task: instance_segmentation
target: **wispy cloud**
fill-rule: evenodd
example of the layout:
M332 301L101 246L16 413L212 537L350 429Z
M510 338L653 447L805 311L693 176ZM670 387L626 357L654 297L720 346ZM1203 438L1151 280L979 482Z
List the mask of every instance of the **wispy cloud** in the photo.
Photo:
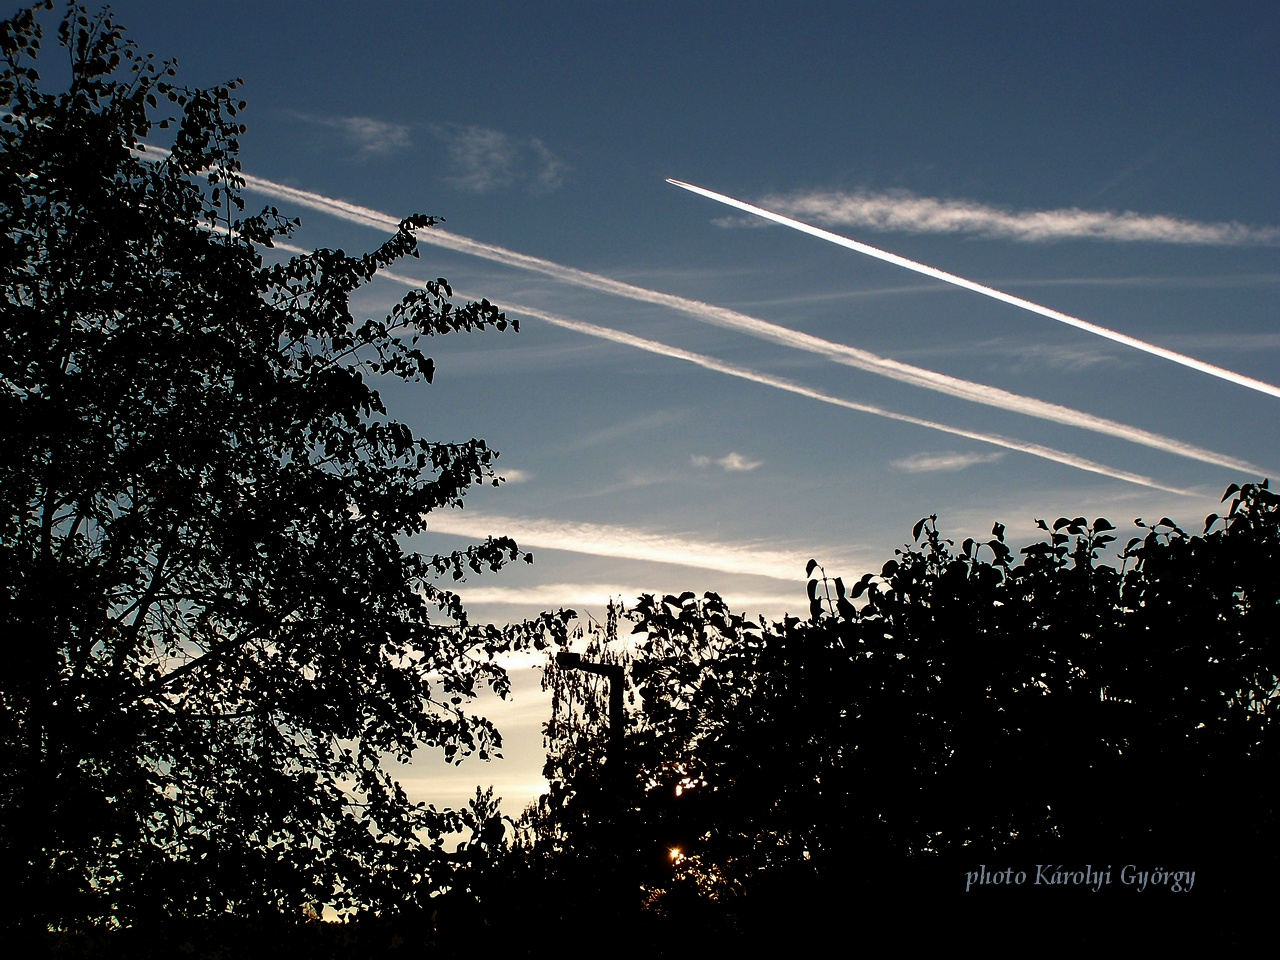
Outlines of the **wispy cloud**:
M828 358L835 362L972 402L1107 435L1238 472L1268 473L1247 461L1084 412L878 356L868 351L829 341L729 309L641 287L433 228L418 233L420 241L551 277L573 285L672 309L703 322L733 330L773 343ZM245 188L381 230L396 229L400 221L386 213L245 174ZM584 331L592 326L596 335L637 346L646 341L576 321L562 321L560 325ZM521 311L545 319L551 315L523 307ZM782 389L814 393L790 383ZM1104 468L1095 471L1118 477L1119 472ZM869 412L882 412L877 408L855 405ZM1146 477L1133 482L1154 483ZM994 435L981 434L974 439L985 439ZM883 412L899 420L908 418ZM1028 453L1034 445L1021 445ZM753 370L747 378L757 379Z
M712 225L725 229L758 229L770 226L769 222L754 217L744 216L725 216L711 220Z
M1001 451L986 453L962 453L954 452L932 453L924 452L893 461L889 465L899 470L909 473L956 472L972 466L999 461L1004 455Z
M411 146L410 130L409 126L366 116L341 116L323 117L295 112L293 116L303 121L337 130L350 146L354 147L360 157L385 156Z
M1171 289L1233 289L1274 286L1280 283L1280 273L1252 273L1205 276L1185 275L1107 276L1089 277L1029 278L1023 277L1000 280L1001 285L1006 287L1021 286L1046 287L1051 286L1115 287Z
M638 433L650 432L682 419L684 415L680 410L661 410L656 412L643 415L593 431L578 438L572 444L570 449L577 450L614 442L630 437Z
M728 472L750 472L761 466L763 461L750 460L736 452L731 452L725 456L717 459L701 455L695 455L691 458L694 465L700 467L706 467L713 464Z
M445 142L454 171L447 181L463 189L479 194L509 188L523 182L536 192L547 192L560 186L567 167L542 141L535 138L527 141L518 140L499 130L477 126L440 126L432 128L436 136Z
M661 563L736 574L745 574L792 582L802 579L809 555L739 543L725 543L616 525L524 518L483 514L468 510L445 513L432 513L428 519L428 530L438 533L462 536L472 540L492 536L511 536L524 548L552 549L596 556Z
M567 165L550 151L541 140L535 138L530 140L530 147L538 159L533 172L533 181L537 187L543 191L550 191L556 189L562 184L564 176L568 169Z
M1126 364L1112 352L1065 344L1020 343L997 339L955 344L923 345L904 351L905 355L915 358L935 356L979 356L999 364L1001 369L1014 373L1022 373L1030 369L1041 372L1047 367L1070 374L1096 369L1103 366L1118 367Z
M1143 215L1132 211L1088 210L1069 208L1042 210L1017 210L965 200L923 197L904 190L876 191L861 190L852 192L818 191L773 195L762 200L762 205L786 214L830 226L862 227L881 232L960 234L1022 242L1044 242L1074 239L1087 239L1116 242L1145 242L1217 246L1268 245L1280 242L1280 226L1249 226L1238 222L1200 222L1164 215Z
M1258 380L1115 331L922 263L822 229L805 222L682 181L667 179L668 183L728 206L788 227L837 245L1011 305L1215 377L1271 396L1280 397L1280 387Z
M468 607L479 605L524 606L541 609L553 609L559 607L586 607L603 608L611 601L631 606L640 595L664 593L663 589L652 584L646 586L590 583L553 583L529 587L461 587L458 592ZM805 608L807 604L803 590L797 588L789 592L727 591L720 595L734 608L750 611Z
M498 474L506 483L513 484L518 484L527 482L532 479L534 475L529 471L518 469L499 469Z

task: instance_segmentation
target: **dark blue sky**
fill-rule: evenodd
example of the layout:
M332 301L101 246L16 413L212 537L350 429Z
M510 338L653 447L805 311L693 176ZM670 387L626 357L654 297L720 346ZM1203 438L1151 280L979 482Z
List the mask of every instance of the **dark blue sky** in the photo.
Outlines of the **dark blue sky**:
M851 579L878 567L929 512L956 541L1004 520L1014 536L1032 536L1034 517L1108 516L1125 531L1132 517L1172 516L1197 529L1228 483L1256 477L1225 462L1246 461L1267 473L1280 466L1280 401L775 226L756 230L731 211L664 183L669 176L787 211L849 236L1272 384L1280 383L1280 7L1270 3L722 3L182 3L124 0L112 6L144 51L179 57L180 79L197 86L242 76L249 105L243 157L246 173L392 214L437 213L460 236L740 313L788 329L1202 448L1208 459L929 390L693 318L689 313L431 245L401 272L417 278L447 276L464 292L661 343L665 356L524 316L521 334L449 338L434 346L439 373L433 387L388 390L397 414L432 439L488 438L501 452L506 486L480 492L418 545L429 552L486 533L512 533L538 556L532 568L466 585L476 614L503 619L562 604L596 610L606 594L715 589L749 612L805 608L802 561L812 555ZM1106 465L1111 474L857 411L759 382L773 376L826 395ZM298 243L369 250L387 233L258 193L304 220ZM677 348L751 370L755 383L670 356ZM360 301L370 311L387 308L405 287L381 280ZM534 790L527 767L506 777L516 797Z

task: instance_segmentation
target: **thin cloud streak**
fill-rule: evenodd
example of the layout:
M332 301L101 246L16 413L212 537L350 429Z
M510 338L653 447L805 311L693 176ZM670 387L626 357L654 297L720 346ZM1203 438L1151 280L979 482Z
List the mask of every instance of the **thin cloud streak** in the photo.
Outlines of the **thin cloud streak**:
M971 466L999 461L1005 455L1001 452L993 452L985 454L971 453L945 452L947 453L921 453L890 462L890 466L908 473L954 472L966 469Z
M682 181L667 179L669 183L694 193L841 246L1032 312L1249 389L1280 398L1280 387L1252 378L1083 320L958 276L747 203Z
M828 225L864 227L879 231L925 234L962 234L1035 243L1070 239L1222 246L1269 245L1280 241L1280 227L1252 227L1236 222L1204 223L1160 215L1143 215L1133 212L1091 211L1074 208L1012 211L967 200L948 200L920 196L901 190L881 192L859 191L852 193L823 191L766 197L764 201L769 207Z
M529 587L482 587L471 589L464 587L457 591L469 608L479 605L512 606L529 606L541 609L570 606L604 607L611 601L632 604L641 594L661 592L651 586L645 587L608 584L553 583ZM719 594L734 608L799 608L807 606L804 594L798 589L787 593L771 593L728 591Z
M703 455L693 455L692 462L695 466L705 467L715 464L727 472L750 472L761 466L763 462L750 460L737 452L731 452L723 457L714 459Z
M984 405L1100 433L1237 472L1262 473L1267 472L1246 461L1077 410L891 360L860 349L828 341L725 308L641 287L434 229L418 232L420 241L549 276L577 286L673 309L695 319L827 358L841 364ZM400 221L386 214L351 203L245 175L246 188L378 229L397 230ZM761 211L767 218L778 216ZM709 192L689 186L695 192ZM809 232L817 229L803 225Z
M450 513L433 513L427 519L429 532L461 536L470 539L499 535L513 537L521 546L565 551L588 555L677 565L725 573L753 575L792 583L802 580L809 555L742 545L699 541L615 525L523 518L459 511Z

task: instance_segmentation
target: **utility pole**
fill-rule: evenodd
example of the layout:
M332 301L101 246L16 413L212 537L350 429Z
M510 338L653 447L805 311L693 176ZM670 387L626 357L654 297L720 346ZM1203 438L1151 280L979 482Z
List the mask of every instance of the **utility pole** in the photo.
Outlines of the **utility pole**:
M625 722L623 702L624 682L624 667L619 664L603 664L584 661L580 654L562 651L556 654L556 663L563 669L575 669L605 677L609 683L609 742L607 755L608 767L612 769L610 775L617 783L621 780L623 759L623 738Z

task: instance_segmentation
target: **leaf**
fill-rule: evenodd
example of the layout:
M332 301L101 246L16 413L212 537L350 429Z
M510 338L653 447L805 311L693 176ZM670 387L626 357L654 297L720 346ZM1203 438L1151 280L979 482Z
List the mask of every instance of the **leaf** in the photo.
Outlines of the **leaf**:
M817 621L821 620L823 613L823 607L820 599L815 598L810 601L810 612L812 621Z
M811 577L814 571L818 566L816 559L810 559L806 566L806 576Z
M918 541L922 530L928 518L925 517L916 522L913 527L912 530L913 541Z

